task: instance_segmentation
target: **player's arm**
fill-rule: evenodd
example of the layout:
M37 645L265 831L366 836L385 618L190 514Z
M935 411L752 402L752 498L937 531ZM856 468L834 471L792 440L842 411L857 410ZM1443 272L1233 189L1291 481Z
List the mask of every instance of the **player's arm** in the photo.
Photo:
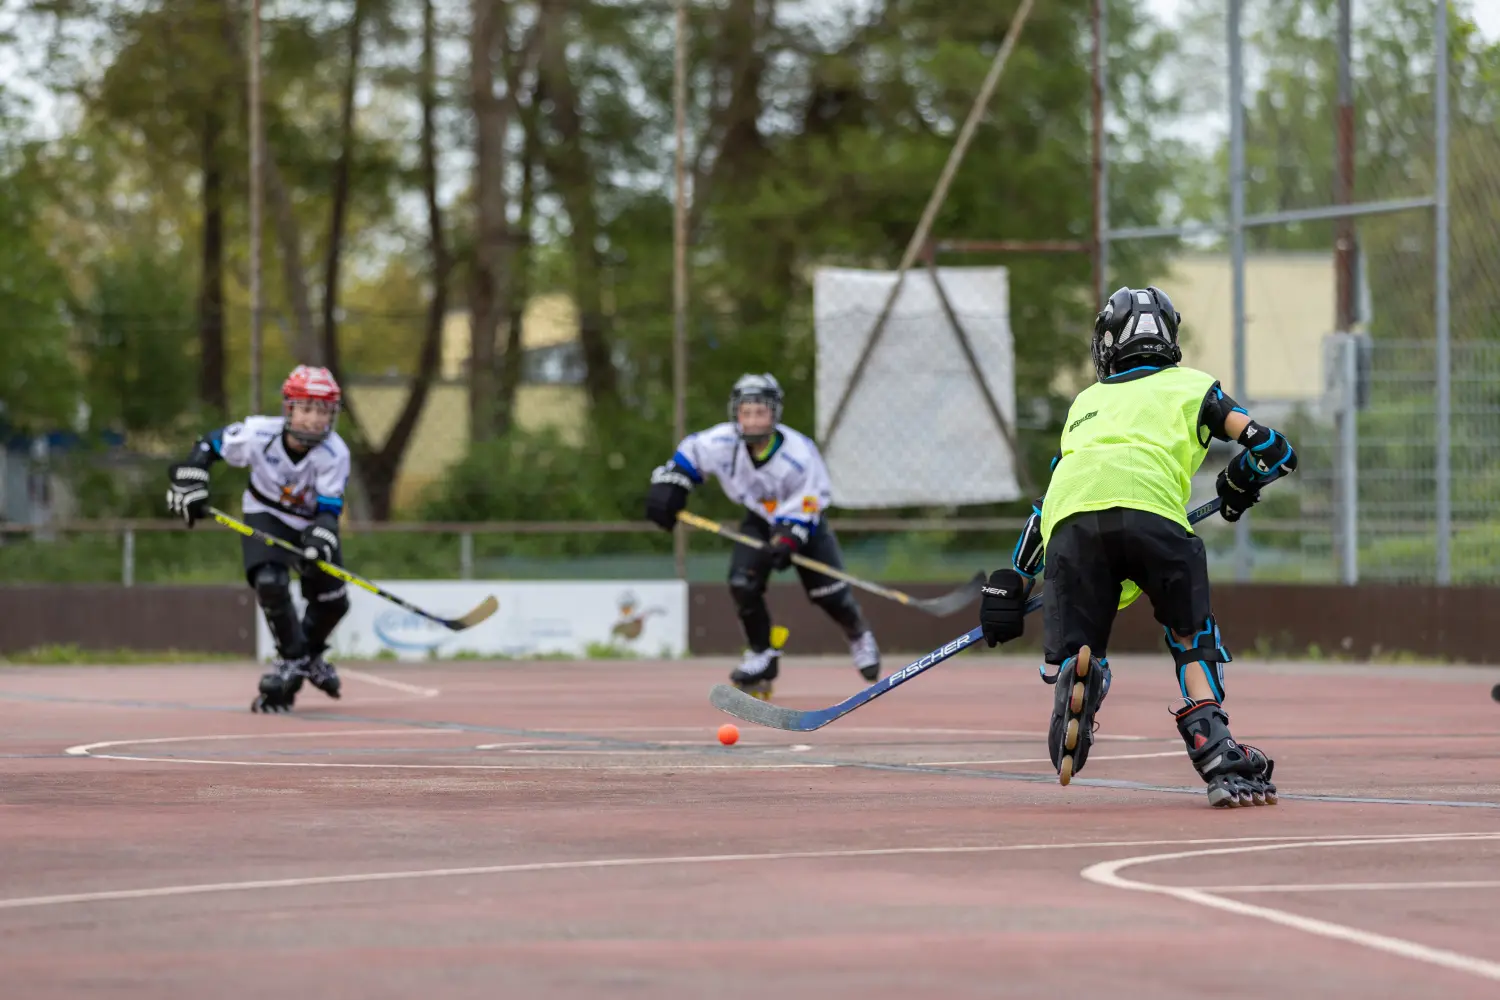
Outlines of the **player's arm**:
M1041 525L1044 496L1036 499L1013 549L1011 568L995 570L982 589L980 619L988 646L1015 640L1024 634L1025 604L1044 565L1044 546ZM1062 457L1060 453L1051 460L1049 474L1056 468Z
M341 449L332 460L315 474L313 485L316 492L315 511L310 524L303 530L300 543L308 560L318 559L332 563L337 561L340 544L340 520L344 507L344 499L351 470L348 450Z
M1200 412L1199 425L1212 437L1225 442L1236 442L1244 446L1220 473L1216 481L1216 489L1221 501L1220 514L1228 521L1237 521L1248 508L1259 501L1261 488L1295 471L1298 457L1284 434L1259 424L1216 383L1206 395Z
M670 531L675 527L677 513L686 507L687 499L692 490L703 481L699 433L690 435L681 442L670 460L653 470L645 504L646 518L665 530Z
M206 517L209 492L210 470L213 464L221 459L225 433L235 425L206 433L196 441L191 451L183 461L174 464L169 468L170 486L166 495L167 506L172 513L182 517L190 529L198 519Z
M782 570L790 566L792 557L805 548L818 528L824 512L831 504L831 480L824 462L817 452L811 451L802 462L799 472L789 477L783 482L777 508L773 514L771 536L766 552L770 570Z

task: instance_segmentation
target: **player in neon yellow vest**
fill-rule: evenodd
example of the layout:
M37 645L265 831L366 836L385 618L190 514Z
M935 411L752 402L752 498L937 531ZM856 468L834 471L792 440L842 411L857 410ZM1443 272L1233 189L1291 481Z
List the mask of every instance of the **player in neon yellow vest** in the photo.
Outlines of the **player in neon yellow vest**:
M1172 710L1192 764L1208 786L1209 802L1215 806L1274 804L1273 763L1261 750L1234 741L1224 709L1223 663L1231 661L1212 613L1205 550L1185 518L1191 478L1202 464L1211 438L1244 445L1215 482L1224 519L1236 522L1259 498L1262 487L1296 470L1296 455L1283 434L1255 423L1210 374L1180 366L1178 335L1181 317L1162 290L1119 288L1096 318L1091 346L1098 382L1077 395L1068 414L1046 496L1037 502L1014 551L1011 567L993 572L984 590L979 618L990 647L1023 635L1025 605L1039 572L1044 572L1044 658L1043 679L1056 687L1047 743L1063 785L1084 765L1095 729L1094 717L1110 687L1107 644L1117 610L1146 594L1174 659L1181 700Z

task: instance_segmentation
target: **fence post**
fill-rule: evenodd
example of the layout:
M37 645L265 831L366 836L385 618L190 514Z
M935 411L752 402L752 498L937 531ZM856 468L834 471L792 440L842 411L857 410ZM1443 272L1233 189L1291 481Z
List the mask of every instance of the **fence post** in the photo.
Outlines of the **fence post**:
M459 537L460 579L469 580L473 579L474 564L473 533L469 531L462 531Z
M123 529L122 546L122 584L126 587L133 587L135 574L135 533L131 527L127 526Z

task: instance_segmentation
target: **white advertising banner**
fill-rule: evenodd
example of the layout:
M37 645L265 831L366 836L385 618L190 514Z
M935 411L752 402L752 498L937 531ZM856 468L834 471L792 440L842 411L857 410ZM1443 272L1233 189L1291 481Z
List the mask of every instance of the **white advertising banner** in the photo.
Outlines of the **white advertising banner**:
M683 581L374 581L410 603L447 618L460 616L492 594L500 605L492 617L469 629L457 633L354 586L348 588L351 608L333 633L328 654L331 659L371 659L383 656L411 660L466 656L523 658L551 653L587 657L591 648L607 647L649 659L685 656L688 637L687 583ZM257 655L263 662L275 658L275 648L263 615L257 613ZM305 605L298 594L296 604L300 615Z

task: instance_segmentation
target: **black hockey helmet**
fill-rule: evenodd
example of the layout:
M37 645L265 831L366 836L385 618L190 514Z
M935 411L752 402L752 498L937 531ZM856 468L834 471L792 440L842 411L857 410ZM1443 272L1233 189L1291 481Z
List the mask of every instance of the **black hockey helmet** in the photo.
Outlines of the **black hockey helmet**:
M1134 365L1151 363L1176 364L1182 359L1178 336L1181 317L1166 294L1154 286L1143 289L1122 287L1115 291L1095 320L1091 349L1097 376L1100 380Z
M771 409L773 426L780 423L783 409L783 392L776 378L771 373L747 374L741 376L733 386L727 409L730 420L739 428L739 406L748 402L763 403ZM770 438L770 434L747 436L741 430L741 436L753 444L762 444Z

